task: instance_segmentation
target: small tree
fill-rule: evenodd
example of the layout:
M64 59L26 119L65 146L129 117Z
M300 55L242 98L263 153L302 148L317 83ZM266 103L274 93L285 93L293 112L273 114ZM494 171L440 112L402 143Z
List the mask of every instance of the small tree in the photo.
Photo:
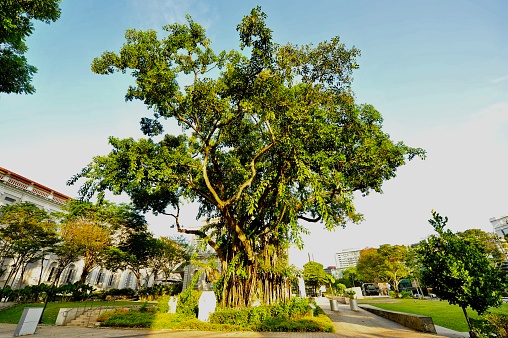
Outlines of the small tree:
M356 271L358 276L354 279L368 282L379 282L380 280L382 263L382 259L379 254L378 249L374 248L366 248L360 251L359 261L356 266Z
M154 253L148 260L148 265L155 282L161 272L164 276L167 280L177 267L178 267L183 263L190 261L190 253L189 246L183 238L179 238L173 239L165 237L162 237L154 239L153 244Z
M470 337L477 337L472 329L470 320L466 310L468 306L481 315L490 307L497 307L502 304L501 295L504 285L499 270L490 259L485 246L469 237L461 237L445 229L448 218L444 218L432 210L432 218L429 222L438 234L429 236L426 240L421 242L417 250L422 267L422 280L425 285L432 287L433 291L437 296L453 305L459 305L462 309L470 330Z
M58 241L54 230L55 224L51 216L44 210L39 208L34 204L27 202L22 203L0 207L0 224L4 225L0 230L0 239L2 250L4 255L1 259L2 267L9 259L11 268L7 275L3 287L12 283L20 271L19 285L22 285L24 274L27 264L41 259L47 252L51 250Z
M328 279L327 275L324 270L324 268L322 264L316 262L310 261L304 265L304 277L305 284L310 286L313 288L314 294L317 294L317 289L323 285L328 283Z
M130 206L125 206L120 211L121 218L123 219L123 223L116 227L114 232L112 244L106 252L105 259L103 265L107 268L114 271L120 269L124 270L128 269L136 275L138 291L142 285L142 273L150 268L150 263L155 255L157 247L157 241L149 230L145 217L136 211Z
M110 242L110 234L108 229L100 225L92 219L85 217L73 218L62 223L61 228L62 246L57 249L61 271L69 264L80 258L84 260L84 266L79 280L84 283L86 278L93 269L101 264L104 253Z
M394 245L384 244L378 249L378 253L381 259L382 264L380 268L382 278L388 281L392 286L398 296L399 290L398 286L401 280L408 277L411 271L406 263L408 258L409 253L407 247L402 245Z
M343 277L339 279L340 283L344 284L347 288L354 287L357 285L361 284L361 280L359 278L356 267L349 267L345 269L342 272Z

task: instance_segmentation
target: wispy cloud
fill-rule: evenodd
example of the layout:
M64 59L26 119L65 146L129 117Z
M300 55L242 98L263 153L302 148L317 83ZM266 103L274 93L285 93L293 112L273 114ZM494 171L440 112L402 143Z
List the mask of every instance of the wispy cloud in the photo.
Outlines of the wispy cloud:
M206 27L206 19L210 11L209 5L208 7L206 3L189 2L188 0L131 0L130 3L134 10L141 18L147 28L159 29L165 25L175 23L185 23L187 14L191 15L193 19Z
M503 82L508 81L508 75L505 75L505 76L491 80L491 84L498 84Z

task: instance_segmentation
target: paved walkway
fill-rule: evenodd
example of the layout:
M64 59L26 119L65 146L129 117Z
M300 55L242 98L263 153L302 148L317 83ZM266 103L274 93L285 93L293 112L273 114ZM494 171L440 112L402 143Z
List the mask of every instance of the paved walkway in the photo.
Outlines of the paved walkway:
M461 333L437 327L438 335L420 333L363 310L356 312L350 310L349 305L339 304L339 311L331 312L328 298L316 298L317 303L331 319L335 327L336 333L296 333L274 332L263 333L255 332L210 332L179 330L155 331L128 329L92 328L40 325L33 338L77 337L90 338L94 337L107 338L111 337L126 338L134 337L157 338L210 338L214 337L221 338L241 337L278 338L360 338L403 337L416 338L469 337L468 333ZM16 328L16 324L0 324L0 338L13 337Z

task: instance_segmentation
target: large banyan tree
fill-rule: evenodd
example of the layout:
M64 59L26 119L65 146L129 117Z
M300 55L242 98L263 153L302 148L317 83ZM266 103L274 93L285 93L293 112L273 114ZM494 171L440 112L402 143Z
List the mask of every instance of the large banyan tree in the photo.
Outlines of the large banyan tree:
M241 50L214 52L203 28L188 17L187 24L173 24L163 27L168 35L160 39L154 30L140 31L132 29L126 32L126 41L119 53L107 52L93 60L92 70L100 75L131 71L136 83L127 89L126 100L142 100L154 114L141 119L141 128L147 138L137 140L109 138L113 150L106 156L98 156L68 183L73 184L84 178L79 194L86 198L109 191L128 194L138 209L171 216L179 232L196 234L213 249L221 263L221 277L215 281L216 294L223 306L245 307L254 302L271 303L289 298L289 271L287 250L291 244L302 245L300 235L307 231L300 222L321 223L330 229L362 220L353 203L353 192L381 191L382 182L395 176L397 168L416 155L423 156L423 150L392 142L382 130L382 116L369 104L356 104L350 87L352 71L358 67L355 61L360 52L355 48L347 49L337 36L316 46L279 45L272 41L271 30L265 26L266 15L256 7L237 27ZM198 230L191 230L180 222L180 206L190 202L199 203L197 218L208 219L207 225ZM177 122L181 129L179 134L164 133L164 123Z

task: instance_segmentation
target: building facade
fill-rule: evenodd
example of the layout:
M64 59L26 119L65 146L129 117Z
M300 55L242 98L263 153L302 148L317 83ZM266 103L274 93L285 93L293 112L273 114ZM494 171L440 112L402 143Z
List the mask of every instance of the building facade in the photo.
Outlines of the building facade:
M62 211L62 208L66 203L71 198L50 188L4 168L0 167L0 206L26 202L30 202L50 213ZM79 280L83 268L84 262L80 261L75 262L66 267L61 274L59 281L54 281L55 276L58 268L57 257L54 255L46 255L41 261L33 263L29 263L21 281L21 274L12 279L9 285L13 288L21 288L27 285L35 285L41 283L51 283L62 284L73 283ZM137 288L137 281L135 275L129 270L113 272L97 266L86 278L85 282L95 288L104 290L114 288ZM11 263L7 260L4 266L6 271L0 278L0 287L4 287ZM144 281L147 283L153 283L153 281Z
M335 254L336 267L338 270L342 270L347 268L356 266L359 260L360 254L361 249L345 249L340 252Z
M508 234L508 216L505 215L498 218L494 217L490 218L489 220L492 226L495 233L496 234L500 237L504 239Z

